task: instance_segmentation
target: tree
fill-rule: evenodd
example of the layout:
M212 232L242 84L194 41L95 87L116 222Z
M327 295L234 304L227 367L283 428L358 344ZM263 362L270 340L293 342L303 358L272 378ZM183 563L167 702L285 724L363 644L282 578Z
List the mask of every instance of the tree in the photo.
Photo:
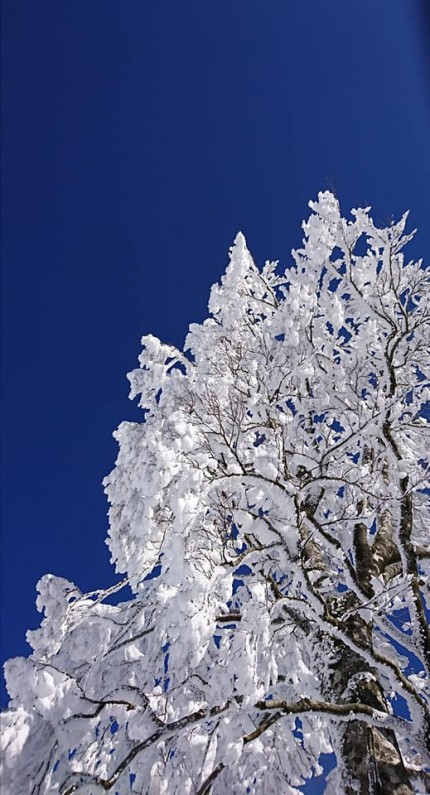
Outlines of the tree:
M352 221L342 219L335 196L321 192L304 227L304 241L285 273L272 261L257 269L241 234L237 235L225 275L210 293L210 317L201 325L191 325L183 353L151 336L144 337L139 369L130 374L131 397L140 396L144 422L121 424L116 434L121 449L114 470L104 483L111 506L109 544L113 560L134 591L134 598L114 606L105 601L114 590L83 594L69 581L47 574L39 583L38 607L45 612L40 629L27 634L34 651L29 659L12 659L5 667L11 702L3 717L5 793L196 793L297 793L305 781L322 772L321 754L335 754L336 763L327 780L327 794L424 792L428 784L430 642L425 600L429 566L429 491L430 279L421 262L406 262L401 250L413 235L403 235L407 216L383 229L375 227L367 208L352 211Z

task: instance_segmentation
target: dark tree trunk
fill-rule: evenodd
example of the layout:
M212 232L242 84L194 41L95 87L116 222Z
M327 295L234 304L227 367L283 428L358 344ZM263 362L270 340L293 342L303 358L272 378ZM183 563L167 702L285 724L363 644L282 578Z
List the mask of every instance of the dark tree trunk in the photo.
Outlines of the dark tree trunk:
M342 758L339 762L343 765L346 795L414 795L414 789L403 761L394 730L375 727L366 722L356 720L343 724L340 753ZM366 705L383 712L388 712L387 704L377 678L378 674L362 656L340 640L333 640L336 653L336 661L332 666L327 696L338 703L354 702ZM366 600L373 597L372 575L383 574L389 565L397 564L399 553L392 540L392 522L390 513L386 511L382 516L378 533L373 546L369 545L367 527L358 521L354 529L354 575L358 587ZM325 603L332 620L344 631L355 645L372 654L372 625L363 619L358 608L359 602L353 591L328 599ZM302 555L304 571L320 573L321 579L325 574L326 564L318 544L314 541L308 527L302 524L301 533L303 545ZM308 502L303 508L309 521L314 522L315 505Z
M347 795L407 795L414 795L414 790L403 762L394 731L370 726L366 722L352 721L345 724L342 740L342 763L346 774L345 778L349 783L345 789ZM362 657L341 642L337 644L338 660L333 667L332 686L338 701L363 703L381 711L387 711L387 705L377 680L376 673ZM361 647L371 649L371 627L355 612L344 624L344 628L353 641ZM331 609L338 618L355 607L355 597L350 593L346 598L338 598L332 602Z

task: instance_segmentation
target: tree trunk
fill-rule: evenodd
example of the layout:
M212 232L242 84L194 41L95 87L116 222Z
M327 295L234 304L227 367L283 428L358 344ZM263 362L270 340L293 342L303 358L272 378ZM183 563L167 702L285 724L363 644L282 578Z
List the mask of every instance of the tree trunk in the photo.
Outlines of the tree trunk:
M404 765L395 734L393 730L373 727L362 721L350 721L344 726L342 741L342 762L345 772L345 795L414 795L414 789ZM332 688L340 703L354 701L368 705L381 711L387 711L387 706L375 672L362 657L341 642L337 642L338 660L333 667ZM355 643L371 651L371 626L362 619L357 612L344 622L344 628ZM355 598L351 593L347 596L333 600L331 607L332 612L339 617L355 607Z

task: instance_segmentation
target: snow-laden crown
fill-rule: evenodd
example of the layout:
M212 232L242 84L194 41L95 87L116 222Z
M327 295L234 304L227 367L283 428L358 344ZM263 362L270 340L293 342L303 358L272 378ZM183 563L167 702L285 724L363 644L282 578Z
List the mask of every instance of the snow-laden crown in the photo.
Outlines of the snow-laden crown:
M273 261L258 270L241 233L236 237L226 272L209 297L210 316L202 325L191 324L183 352L145 335L139 368L129 375L132 398L138 396L144 415L143 423L122 423L115 435L121 447L114 471L104 480L110 506L109 548L117 570L125 574L136 597L115 607L103 603L104 592L82 595L72 583L49 576L40 581L40 607L46 609L41 629L28 635L34 650L32 658L7 663L8 686L12 699L5 726L5 773L10 793L27 793L30 779L38 793L168 793L273 792L292 793L319 768L320 753L334 751L339 761L328 790L341 794L355 774L343 752L357 726L368 727L399 771L399 742L408 764L422 770L429 694L425 668L429 642L422 591L427 576L429 504L429 275L421 264L403 260L405 217L384 229L376 228L367 209L352 210L352 220L342 219L335 196L321 192L304 227L304 240L285 272Z

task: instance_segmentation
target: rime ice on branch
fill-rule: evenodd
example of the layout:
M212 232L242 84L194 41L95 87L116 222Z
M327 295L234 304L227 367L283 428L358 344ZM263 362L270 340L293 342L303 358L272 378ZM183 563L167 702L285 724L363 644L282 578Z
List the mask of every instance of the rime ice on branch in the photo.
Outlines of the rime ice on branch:
M337 761L327 783L326 793L425 792L429 758L429 635L425 599L429 566L429 436L430 328L429 270L403 257L405 217L384 229L376 228L367 209L352 210L352 220L342 219L335 196L321 192L305 225L303 245L285 272L269 261L260 272L239 233L221 284L212 287L207 321L190 327L183 353L151 336L144 337L139 369L130 374L131 398L139 396L143 423L123 423L115 434L121 448L114 470L105 482L110 505L109 547L116 567L133 587L134 598L115 607L105 603L106 593L81 594L73 584L48 574L39 583L38 607L45 612L40 630L28 634L34 651L29 659L11 659L5 667L11 702L3 717L3 778L5 795L32 793L143 793L176 795L220 793L297 793L305 781L322 772L321 754L333 752Z

